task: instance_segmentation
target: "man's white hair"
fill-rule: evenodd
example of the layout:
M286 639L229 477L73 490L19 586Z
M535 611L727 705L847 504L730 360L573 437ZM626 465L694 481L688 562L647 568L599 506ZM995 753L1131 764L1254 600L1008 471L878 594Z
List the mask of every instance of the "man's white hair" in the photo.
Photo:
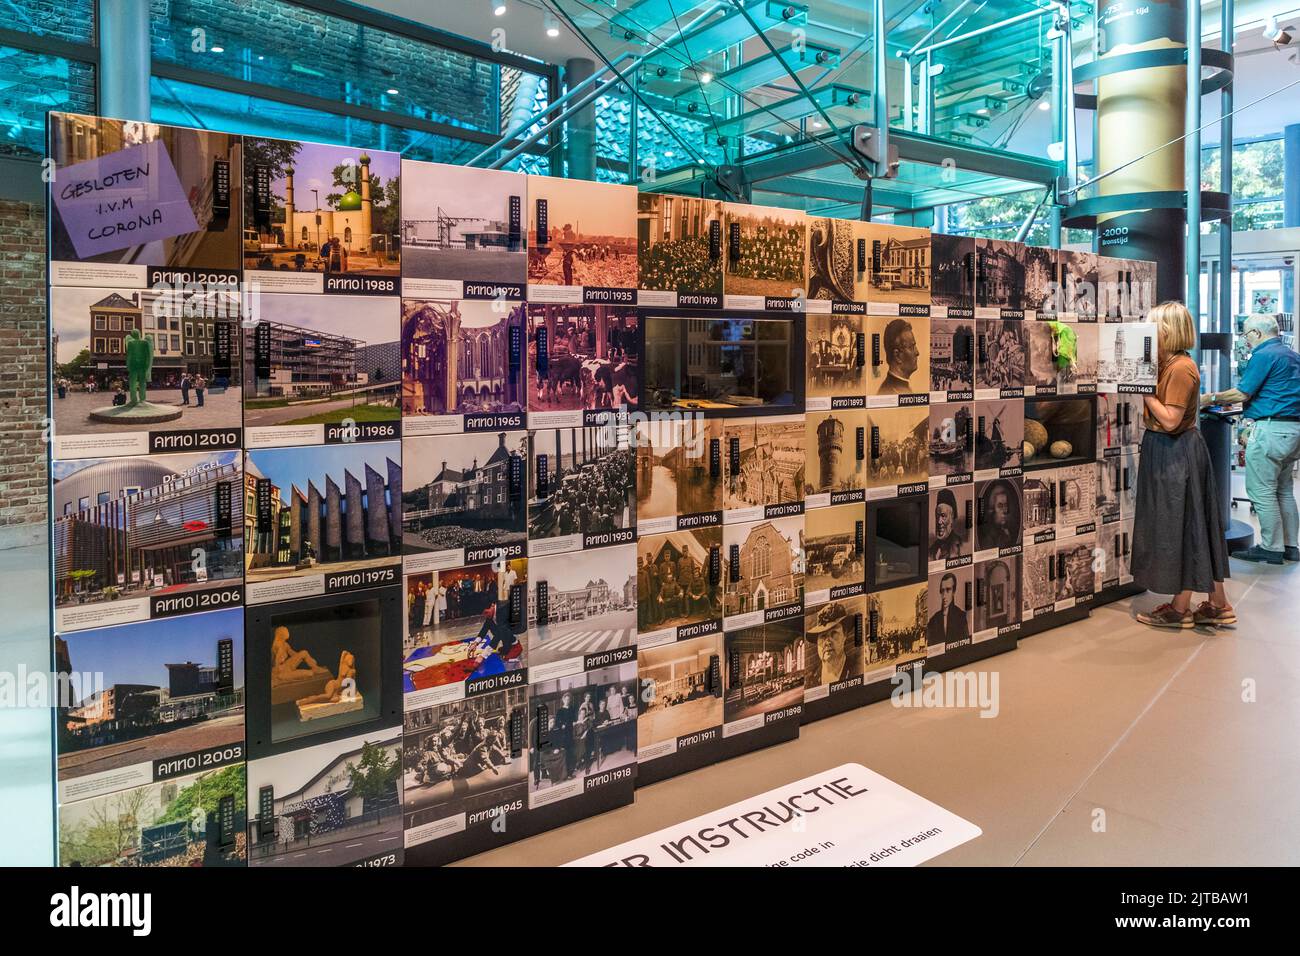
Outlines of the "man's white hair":
M1262 338L1276 337L1279 333L1279 326L1275 316L1268 314L1250 314L1243 323L1243 333L1253 330L1259 332Z

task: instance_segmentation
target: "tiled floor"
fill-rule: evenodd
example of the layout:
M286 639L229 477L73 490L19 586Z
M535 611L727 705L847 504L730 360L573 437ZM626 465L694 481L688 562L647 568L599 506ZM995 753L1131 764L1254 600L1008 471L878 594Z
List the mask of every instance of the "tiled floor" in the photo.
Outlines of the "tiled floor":
M634 805L466 861L469 865L562 863L848 761L858 761L981 826L983 836L933 861L942 865L1300 864L1300 820L1293 811L1300 786L1300 626L1300 565L1269 567L1233 562L1230 593L1242 622L1234 632L1155 632L1133 621L1130 601L1099 609L1086 621L1026 639L1016 651L983 662L972 669L998 673L1001 712L989 720L973 710L896 709L886 702L807 726L800 739L640 790ZM49 720L42 711L1 710L0 859L7 863L49 861ZM0 661L42 667L46 655L44 612L29 612L0 640ZM43 550L0 552L0 576L21 595L43 590ZM1146 595L1131 603L1145 607L1156 600Z

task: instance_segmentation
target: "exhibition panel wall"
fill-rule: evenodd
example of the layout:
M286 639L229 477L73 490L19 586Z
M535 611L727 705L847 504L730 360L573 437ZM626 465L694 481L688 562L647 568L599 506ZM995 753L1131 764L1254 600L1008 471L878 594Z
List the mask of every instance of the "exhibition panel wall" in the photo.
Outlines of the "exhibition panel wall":
M963 666L1132 590L1128 561L1143 393L1155 389L1156 333L1144 320L1155 278L1151 265L690 197L642 194L629 187L413 162L395 154L52 112L49 274L52 396L52 659L72 690L57 715L58 845L61 865L438 865L631 802L635 788L798 735L801 724L889 697L898 677Z

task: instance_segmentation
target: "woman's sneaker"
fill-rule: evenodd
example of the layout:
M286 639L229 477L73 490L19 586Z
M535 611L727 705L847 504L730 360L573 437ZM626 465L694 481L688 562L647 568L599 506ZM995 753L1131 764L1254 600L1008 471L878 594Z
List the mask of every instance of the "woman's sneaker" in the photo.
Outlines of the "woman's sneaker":
M1237 622L1235 611L1232 607L1216 607L1210 601L1205 601L1198 606L1193 615L1194 623L1198 626L1229 627L1235 626Z
M1193 613L1189 610L1184 612L1178 612L1171 603L1165 603L1148 612L1142 612L1137 615L1137 621L1155 627L1185 629L1193 628L1195 624Z

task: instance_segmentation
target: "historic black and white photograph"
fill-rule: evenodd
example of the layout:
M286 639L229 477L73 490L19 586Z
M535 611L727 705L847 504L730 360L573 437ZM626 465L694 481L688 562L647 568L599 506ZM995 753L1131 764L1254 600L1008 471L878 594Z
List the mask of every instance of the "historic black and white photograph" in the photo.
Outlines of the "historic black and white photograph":
M557 661L629 646L636 642L638 609L636 546L629 544L611 548L531 559L529 569L529 646L528 665L532 670Z
M850 302L855 300L855 289L858 273L857 246L856 239L859 223L845 219L808 217L808 299Z
M723 459L725 476L724 510L735 510L801 501L804 497L805 481L805 424L803 416L791 417L782 416L775 418L737 419L724 424Z
M976 597L974 619L975 634L1018 624L1022 621L1022 555L989 559L975 564Z
M932 306L944 309L973 309L975 305L976 239L969 237L932 233L931 238L932 272L931 289Z
M974 466L976 471L996 469L1003 470L1021 468L1024 462L1024 448L1026 427L1024 402L1018 399L991 399L976 402L974 406Z
M926 638L927 646L943 645L968 640L971 636L972 615L974 600L974 566L967 565L934 573L929 576L927 588L927 611Z
M825 412L809 412L806 416L806 429L805 440L808 452L805 464L805 491L807 496L860 490L866 488L866 464L868 455L867 414L864 409L844 409Z
M1060 468L1056 473L1059 484L1057 520L1058 527L1064 532L1073 533L1076 527L1095 521L1097 471L1094 461Z
M639 523L678 516L720 511L723 505L723 423L718 420L705 420L699 417L678 418L674 417L638 422L635 431L636 476L636 516Z
M528 282L532 285L636 289L638 285L637 187L532 174L527 180L528 235Z
M528 411L533 413L609 409L636 406L639 394L639 354L637 342L637 314L635 310L600 306L562 305L530 305L528 311Z
M463 282L507 283L523 287L527 280L524 220L528 179L524 175L507 171L407 160L401 160L402 181L405 188L401 210L402 246L402 274L405 279L452 280L458 293Z
M1158 369L1158 333L1155 323L1129 323L1099 325L1098 386L1110 386L1109 390L1113 392L1116 385L1140 386L1154 393Z
M1092 252L1076 251L1061 251L1061 279L1064 290L1064 304L1062 310L1077 320L1095 321L1098 316L1100 273L1099 257Z
M1052 470L1034 472L1026 475L1023 480L1023 537L1028 542L1037 534L1054 530L1056 526L1056 473Z
M931 476L944 476L970 474L974 467L974 405L970 403L945 403L929 405L929 451Z
M1056 323L1045 321L1024 322L1027 341L1027 359L1023 384L1027 389L1031 387L1037 391L1053 395L1058 390L1059 368L1057 353Z
M637 724L637 746L643 752L653 747L696 732L720 726L724 719L723 688L723 635L718 633L639 650L638 657L641 706ZM710 672L716 661L717 686L710 686Z
M637 608L639 631L644 634L722 618L722 567L721 554L723 535L720 526L639 537L636 547L636 587L639 598ZM712 572L715 552L717 556L717 575Z
M725 635L723 670L725 677L724 715L726 724L799 704L803 700L805 673L810 651L804 639L804 622L801 616L787 621L761 624L729 633Z
M1025 287L1024 298L1024 309L1036 312L1039 318L1056 315L1064 311L1059 270L1059 250L1048 247L1027 245L1023 247Z
M930 319L925 316L898 317L872 315L867 318L868 344L867 395L904 395L928 393L930 389Z
M1024 245L1002 240L981 238L977 240L976 306L980 307L1016 310L1025 308L1025 272Z
M1056 579L1056 600L1081 599L1089 597L1094 593L1096 581L1094 565L1096 561L1097 534L1091 533L1062 541L1057 544L1061 572Z
M403 462L406 478L402 499L402 537L406 553L488 549L524 545L527 533L526 469L528 454L528 434L521 431L409 438L403 441Z
M977 320L977 348L976 389L1017 389L1023 387L1026 381L1029 343L1026 328L1027 323L1021 320L1006 320L989 318Z
M976 483L976 551L1011 548L1021 544L1022 528L1020 479L1000 478Z
M865 597L858 596L834 601L805 610L804 627L805 653L804 688L808 689L836 684L862 675L865 661L867 623Z
M723 547L724 615L729 617L801 602L804 594L804 515L724 526Z
M931 490L929 494L929 523L927 539L927 561L949 563L973 554L974 496L973 486L970 482Z
M975 359L976 355L975 324L974 319L959 319L931 318L930 323L930 390L936 392L967 392L974 388Z
M865 588L864 564L866 556L865 525L865 510L863 504L857 503L810 510L805 516L804 548L806 556L805 589L810 596L834 588L856 588L859 592Z
M867 245L866 272L855 271L855 301L916 305L929 305L931 292L931 235L928 229L875 222L855 224L857 238L865 238Z
M1056 599L1058 562L1057 557L1057 543L1053 540L1040 543L1026 542L1022 558L1023 578L1023 611L1026 616L1040 609L1052 610Z
M807 369L807 399L861 396L865 394L866 382L867 344L865 338L865 321L862 315L808 313L806 317L807 335L806 365Z
M724 250L726 254L724 285L726 295L737 295L788 298L806 294L806 249L807 219L803 210L775 207L763 207L727 202L724 206L725 217ZM733 248L732 233L739 229L739 250Z
M636 661L532 684L530 704L530 795L533 805L549 790L563 788L563 798L583 793L582 785L591 775L636 763L637 722L640 705Z
M867 413L867 484L869 488L875 488L929 481L929 409L923 405L892 408L869 409Z
M718 297L719 306L723 290L723 258L725 251L722 202L716 200L647 192L637 193L639 277L640 289L714 295Z
M529 472L528 535L531 542L582 535L584 540L593 535L604 535L636 527L636 452L631 446L628 430L611 424L591 427L553 428L533 431L530 436L531 468Z
M865 668L867 673L887 666L891 667L924 658L926 653L928 616L927 582L923 580L919 583L873 592L867 596L868 623ZM874 629L869 625L874 620Z
M402 746L402 807L405 845L409 847L427 843L448 834L463 832L474 815L527 798L527 746L512 751L510 730L511 718L527 721L528 687L521 686L404 712Z

